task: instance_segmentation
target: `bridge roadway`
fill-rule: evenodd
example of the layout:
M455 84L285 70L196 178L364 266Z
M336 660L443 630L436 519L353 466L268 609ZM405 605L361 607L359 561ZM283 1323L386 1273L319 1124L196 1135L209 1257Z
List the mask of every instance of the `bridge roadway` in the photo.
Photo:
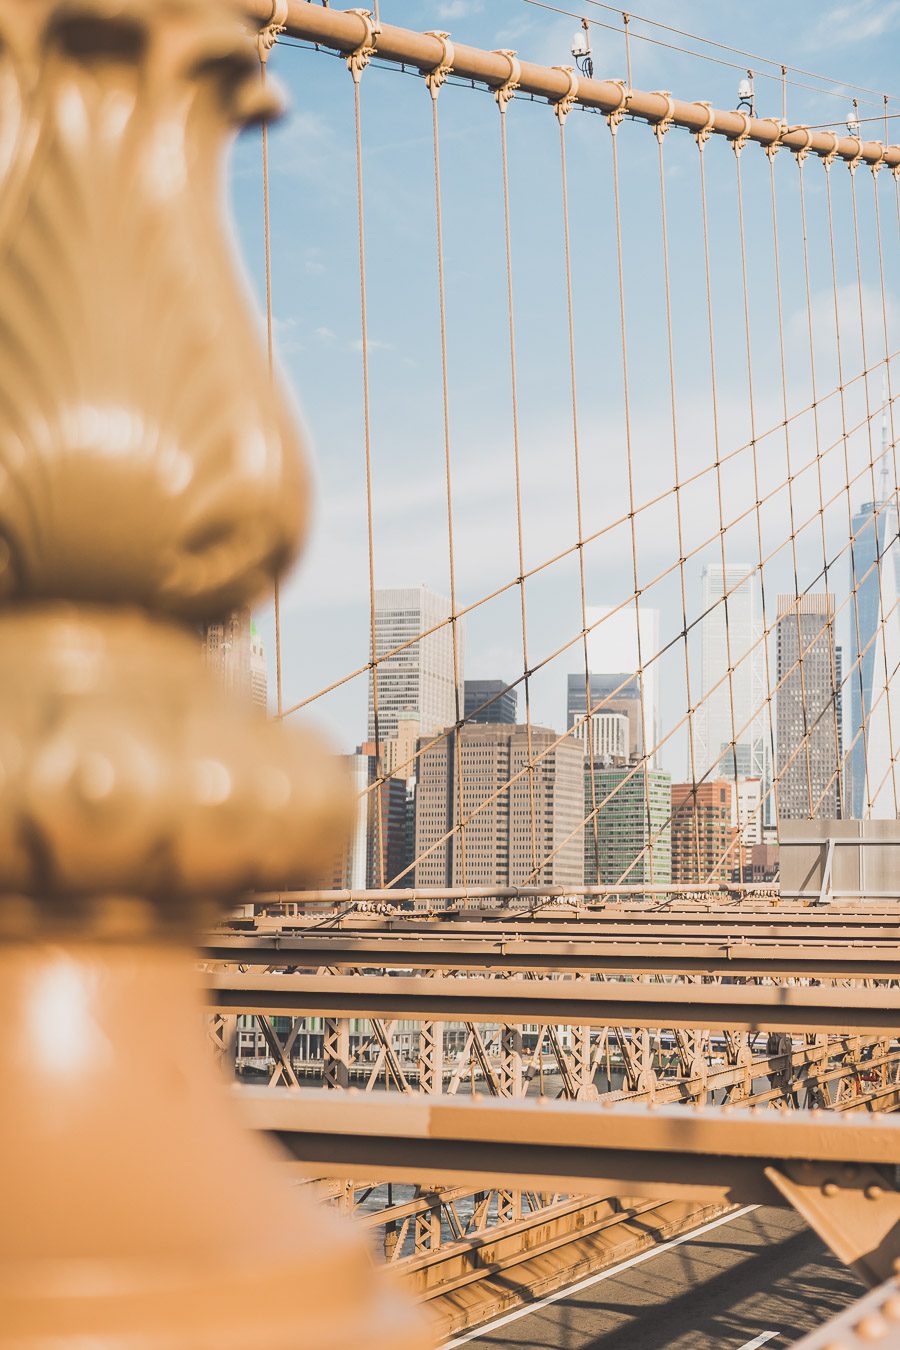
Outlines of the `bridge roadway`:
M488 1324L484 1329L459 1336L444 1345L474 1350L661 1350L774 1350L794 1343L861 1296L865 1289L853 1273L839 1263L793 1211L749 1206L681 1237Z

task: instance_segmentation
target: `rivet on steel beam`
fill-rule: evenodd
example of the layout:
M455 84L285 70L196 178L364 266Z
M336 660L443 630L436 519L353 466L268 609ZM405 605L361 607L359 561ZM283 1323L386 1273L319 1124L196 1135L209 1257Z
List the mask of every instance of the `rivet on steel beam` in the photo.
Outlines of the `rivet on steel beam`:
M870 1200L877 1200L883 1197L885 1193L883 1187L877 1184L873 1183L866 1186L864 1190L864 1197Z
M866 1314L855 1326L854 1330L860 1341L872 1343L882 1340L889 1334L889 1327L883 1318L877 1313Z
M821 1190L822 1194L829 1198L833 1197L839 1193L840 1188L836 1182L832 1180L827 1180L822 1183Z

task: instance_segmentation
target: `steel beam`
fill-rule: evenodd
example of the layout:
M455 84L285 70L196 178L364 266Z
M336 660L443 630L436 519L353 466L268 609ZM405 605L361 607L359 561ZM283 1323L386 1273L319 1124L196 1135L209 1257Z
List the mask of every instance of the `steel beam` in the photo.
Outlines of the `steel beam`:
M571 939L555 936L485 933L471 936L441 929L422 932L321 932L272 936L208 935L201 956L206 960L243 966L292 967L375 967L402 969L562 970L627 974L658 973L822 977L844 979L900 979L900 954L895 935L892 941L855 943L840 939L817 943L709 938L703 940L651 939Z
M271 975L207 972L207 1002L213 1012L301 1016L322 1015L332 1018L370 1018L393 1017L439 1021L547 1024L788 1031L876 1032L893 1038L900 1024L900 988L879 987L689 984L553 979L539 980L438 977L427 979L309 974Z
M796 1350L870 1350L874 1345L880 1350L900 1350L900 1280L894 1278L870 1292L847 1309L796 1344Z
M883 147L880 143L799 127L790 129L776 118L754 118L735 111L711 110L708 105L674 99L663 93L626 90L621 81L589 79L580 75L575 86L575 102L607 114L622 111L651 123L670 122L697 133L707 128L730 139L745 138L766 146L781 144L795 150L807 149L822 156L833 155L851 162L900 164L900 146ZM383 23L374 33L358 12L316 7L303 0L285 0L284 29L291 35L346 54L365 47L373 56L419 69L423 74L438 69L446 59L446 49L438 37ZM499 89L514 77L519 90L557 103L571 95L573 87L565 70L524 61L513 63L502 53L454 43L453 74ZM272 0L244 0L246 10L261 26L271 23L273 12Z
M804 1162L830 1164L829 1192L856 1191L853 1168L861 1163L892 1170L900 1155L900 1121L889 1116L672 1106L646 1107L624 1103L613 1106L548 1099L471 1099L380 1096L307 1090L273 1093L264 1088L236 1089L248 1123L277 1137L304 1172L317 1175L360 1176L432 1184L507 1185L511 1187L740 1203L785 1204L785 1199L767 1177L764 1170Z

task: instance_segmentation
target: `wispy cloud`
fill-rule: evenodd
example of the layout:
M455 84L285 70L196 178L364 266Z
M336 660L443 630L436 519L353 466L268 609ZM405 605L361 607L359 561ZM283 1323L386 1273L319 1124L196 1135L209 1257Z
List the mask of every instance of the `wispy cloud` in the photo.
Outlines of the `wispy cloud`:
M483 10L483 0L444 0L438 6L437 11L440 18L445 19L455 19L466 18Z
M827 8L807 30L806 44L810 49L843 48L849 43L855 44L880 38L887 34L900 28L900 0L857 0L851 4L844 0L839 0Z
M300 336L300 327L297 319L293 317L282 318L275 316L273 326L276 345L280 355L286 357L301 354L305 349L305 345Z

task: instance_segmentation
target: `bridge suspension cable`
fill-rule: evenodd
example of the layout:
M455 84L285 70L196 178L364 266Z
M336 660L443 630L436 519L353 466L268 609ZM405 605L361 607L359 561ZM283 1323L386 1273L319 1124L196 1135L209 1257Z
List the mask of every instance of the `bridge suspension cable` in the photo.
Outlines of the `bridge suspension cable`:
M408 887L420 874L478 886L482 834L524 788L528 862L515 879L524 884L553 880L557 866L588 838L598 866L606 810L636 791L643 823L639 841L612 881L656 880L674 828L687 819L695 880L745 874L747 836L764 838L768 822L797 815L798 774L808 817L849 813L848 779L865 814L898 813L893 692L898 663L896 578L898 495L891 340L879 170L889 166L895 181L893 209L900 225L900 147L631 89L623 81L584 79L565 67L548 68L454 43L445 33L418 34L345 12L286 1L285 32L346 58L353 82L370 649L368 660L289 702L282 699L280 614L276 611L279 716L288 717L366 679L370 690L372 768L361 795L372 803L376 887ZM445 614L395 641L379 630L373 411L370 390L361 89L380 74L378 63L417 69L430 95L440 409L449 597ZM450 329L438 106L441 88L466 79L493 92L499 118L499 186L508 358L516 572L473 598L460 592L451 403L452 334ZM518 233L507 121L525 94L546 100L557 116L560 251L574 498L574 540L535 562L526 531L514 253ZM586 489L584 437L578 398L578 322L567 127L573 109L603 113L608 124L613 256L606 257L617 291L625 494L620 510ZM671 474L635 424L629 355L630 302L623 190L630 212L643 211L651 187L637 170L641 121L655 134L662 349L671 442ZM695 138L698 277L708 358L708 458L682 461L679 325L673 291L666 138L670 129L688 130ZM382 692L403 664L446 638L450 655L453 714L386 756ZM478 706L463 703L462 624L518 591L520 669ZM452 803L445 824L420 830L403 866L387 865L385 784L418 777L440 747L453 759ZM717 291L706 146L724 138L734 150L738 307L729 313ZM522 688L525 750L498 779L473 776L462 733L504 696ZM570 562L577 570L578 627L563 640L536 648L529 632L529 585L559 577ZM570 712L565 732L537 735L535 684L577 651L584 685L584 707ZM586 763L584 807L566 828L548 828L546 786L560 750L582 740ZM590 607L587 550L619 541L624 530L631 585L597 615ZM597 768L596 720L633 696L636 709L633 752L610 783ZM718 356L724 327L726 352L743 352L748 437L723 430ZM710 854L701 838L704 791L729 779L735 828ZM628 621L635 657L596 695L592 679L597 644ZM755 181L748 232L741 152L751 141L765 151L770 242L764 254L759 185ZM684 743L689 795L660 812L651 807L663 756L670 765ZM670 511L675 548L649 568L641 563L648 531L662 511ZM786 310L784 234L799 238L797 277L802 319ZM713 550L719 577L700 606L691 600L692 572ZM863 237L855 174L862 165L872 169L871 239ZM721 623L722 660L696 680L696 648ZM686 530L685 493L709 492L708 528ZM850 190L840 202L850 232L839 231L833 199L832 164L846 163ZM738 817L748 766L740 761L747 744L753 745L759 794ZM798 397L788 361L797 347L808 352L808 398ZM675 653L683 670L683 710L662 694ZM749 590L758 590L762 618L748 634L736 627ZM810 248L810 191L827 223L827 247ZM795 213L783 205L790 180L775 164L783 147L796 161ZM788 744L775 716L779 700L795 703L798 723ZM267 147L264 143L268 319L272 329ZM827 260L833 338L823 322L825 292L812 273ZM756 561L735 569L733 549L750 528ZM850 620L852 658L840 662L835 625ZM869 352L870 309L878 312L884 353ZM823 166L824 187L805 181L805 162L812 154ZM663 605L665 634L652 637L646 618ZM621 124L636 123L627 133L627 183L620 168ZM723 733L715 746L699 731L717 717ZM763 387L756 364L769 365L773 351L777 376ZM768 350L758 340L761 312L775 335ZM867 484L873 500L855 513L853 495ZM678 625L669 623L669 586L675 581ZM772 576L788 594L772 612ZM845 241L854 281L841 281ZM881 375L886 389L875 400L869 380ZM748 489L736 510L734 484L746 480ZM830 744L826 773L816 768L824 744ZM846 702L855 708L851 734L846 734ZM829 672L820 698L823 643ZM771 646L786 644L773 672ZM834 526L843 502L847 528ZM845 593L838 566L850 567Z

